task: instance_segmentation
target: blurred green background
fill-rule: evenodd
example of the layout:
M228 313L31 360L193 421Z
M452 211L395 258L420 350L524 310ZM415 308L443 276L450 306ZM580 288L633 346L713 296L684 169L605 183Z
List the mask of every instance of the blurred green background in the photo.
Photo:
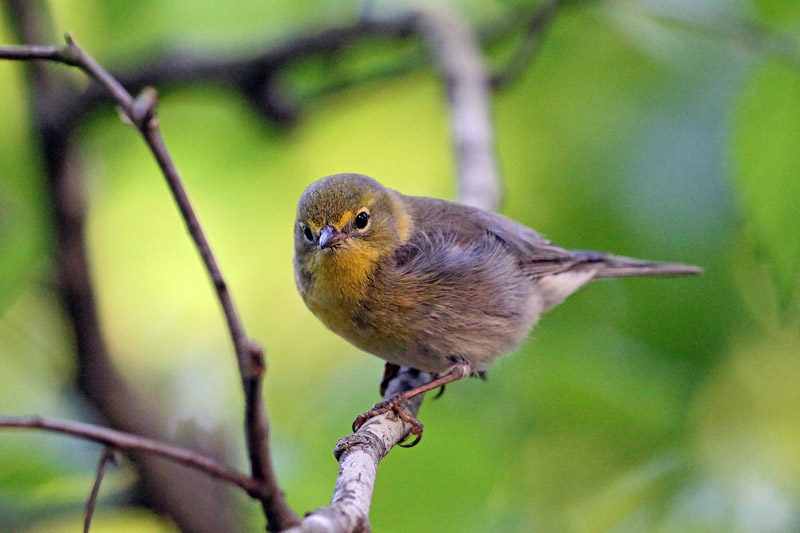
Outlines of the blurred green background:
M507 192L502 211L566 247L605 250L625 255L698 264L708 269L702 278L614 280L593 284L544 317L520 352L495 364L487 383L472 379L449 387L442 400L425 402L420 417L427 427L421 446L392 452L381 465L371 516L374 531L798 531L800 521L800 3L788 0L611 0L565 8L551 28L539 55L517 83L495 95L497 146ZM420 43L364 42L345 51L332 67L312 58L295 64L283 75L287 90L304 104L300 121L288 131L261 121L235 93L208 85L166 92L159 111L164 134L233 291L249 333L267 348L266 400L272 423L273 451L289 502L300 513L328 503L338 467L331 450L356 415L375 401L383 363L331 334L305 309L294 288L291 260L293 211L304 186L324 175L349 171L369 174L404 193L454 198L455 182L443 89L434 71L422 64L408 73L320 93L326 81L348 79L419 55ZM246 469L241 432L241 392L229 341L215 297L158 170L139 137L109 108L84 123L77 142L88 193L90 254L104 330L116 364L137 392L157 399L173 432L191 423L222 438L235 465ZM38 155L29 128L22 65L0 61L0 403L0 412L87 419L87 403L74 390L73 344L51 283L52 234ZM354 20L360 5L349 1L262 2L55 0L51 2L57 33L68 31L102 63L120 66L169 43L242 54L294 31ZM100 447L50 434L0 431L0 530L76 531L93 478ZM124 461L104 482L93 531L174 531L174 525L122 498L136 478ZM527 2L465 0L453 3L479 29L518 18L486 47L491 65L502 65L520 39ZM264 524L257 505L238 494L244 525L254 532ZM0 20L0 43L14 43L8 20Z

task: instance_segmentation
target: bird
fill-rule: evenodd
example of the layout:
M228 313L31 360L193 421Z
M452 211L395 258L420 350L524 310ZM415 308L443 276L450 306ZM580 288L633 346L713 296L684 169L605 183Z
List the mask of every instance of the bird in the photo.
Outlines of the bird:
M565 249L547 240L532 229L505 216L447 200L402 194L363 174L345 173L327 176L310 184L299 197L294 228L294 267L297 290L308 308L325 326L355 346L386 361L386 379L401 366L432 373L436 379L379 403L357 417L353 425L354 432L372 417L391 410L410 424L410 435L416 435L415 445L422 435L422 424L402 407L408 399L470 375L482 377L497 358L514 351L525 339L541 315L593 280L634 276L678 276L702 274L703 269L692 265L646 261L599 252Z

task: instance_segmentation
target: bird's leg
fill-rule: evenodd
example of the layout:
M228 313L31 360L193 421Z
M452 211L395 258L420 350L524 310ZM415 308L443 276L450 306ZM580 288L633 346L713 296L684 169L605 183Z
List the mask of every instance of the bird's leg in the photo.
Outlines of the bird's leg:
M400 366L393 363L387 362L385 365L384 374L381 381L379 389L379 392L382 398L386 391L391 380L395 378L398 374L400 370Z
M471 365L464 361L457 361L447 373L427 383L399 394L389 399L374 405L372 409L359 415L353 422L353 432L358 431L367 421L376 416L392 411L411 426L410 435L415 435L416 439L409 445L400 445L406 447L411 447L417 444L421 438L424 425L417 419L404 410L405 402L419 395L470 375L472 371Z

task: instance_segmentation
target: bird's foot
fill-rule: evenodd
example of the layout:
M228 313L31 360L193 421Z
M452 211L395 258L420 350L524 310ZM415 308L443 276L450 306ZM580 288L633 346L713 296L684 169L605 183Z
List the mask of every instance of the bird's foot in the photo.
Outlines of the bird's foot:
M404 409L406 401L419 395L470 375L473 371L472 366L468 361L460 358L453 358L453 363L448 372L423 385L399 394L389 399L374 405L372 409L356 417L353 423L353 432L357 431L370 419L390 411L395 412L398 417L410 425L411 429L407 438L411 435L415 435L416 439L409 445L400 445L406 447L411 447L417 444L421 438L423 427L422 423ZM391 372L387 365L387 374Z
M397 416L411 426L409 433L406 437L406 441L413 434L416 438L411 444L398 444L404 447L413 447L420 441L424 426L417 418L410 414L405 409L405 403L407 400L402 393L385 401L376 404L369 410L357 416L353 423L352 428L354 432L358 431L367 421L375 417L390 411L394 412Z

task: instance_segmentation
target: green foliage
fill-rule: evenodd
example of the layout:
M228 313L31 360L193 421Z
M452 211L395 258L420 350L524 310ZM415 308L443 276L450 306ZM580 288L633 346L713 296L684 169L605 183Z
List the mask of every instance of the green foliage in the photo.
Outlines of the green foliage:
M677 531L792 530L800 527L800 425L796 386L799 380L800 266L800 77L791 46L774 56L773 36L797 36L800 22L794 2L704 0L690 3L625 0L601 4L579 3L560 13L536 59L518 82L495 97L497 143L507 194L502 211L566 246L701 264L708 272L695 279L607 281L590 286L545 317L520 352L496 364L487 383L472 380L450 386L441 401L426 400L421 413L426 436L415 450L394 450L382 464L371 515L374 531ZM333 63L314 58L293 65L285 75L287 91L303 99L301 120L287 132L263 123L238 96L219 87L195 87L169 91L162 97L159 122L236 299L250 335L265 345L269 364L265 389L279 474L292 506L301 513L328 502L337 468L330 450L358 412L375 402L382 365L330 333L305 309L293 286L291 228L297 199L307 183L332 172L363 171L408 194L454 197L454 171L443 89L430 68L417 69L419 42L375 41L341 52ZM232 456L243 462L240 393L234 360L216 300L156 166L135 132L107 108L82 126L75 144L87 189L90 253L103 327L116 363L134 388L158 399L170 428L189 421L227 435ZM0 413L40 413L89 420L94 416L75 392L71 337L50 285L50 222L38 157L28 130L22 67L0 61L0 262ZM306 27L350 21L359 7L349 2L237 2L236 7L212 2L117 2L53 1L58 32L69 30L92 54L120 65L169 42L237 54ZM46 434L0 432L0 515L13 531L60 531L78 524L99 453L99 447ZM148 513L115 506L134 478L124 464L101 489L96 531L172 531L175 527ZM517 9L521 2L463 2L462 7L479 27ZM327 84L368 77L397 60L411 72L322 93ZM490 48L492 64L500 65L516 41L510 37ZM765 39L749 39L736 23L755 18ZM259 509L241 497L249 527L260 527ZM0 38L11 43L5 20Z
M800 75L773 60L758 68L743 91L740 105L735 117L735 134L733 148L737 182L739 186L746 219L753 227L762 261L769 264L785 305L799 291L800 263L800 219L796 206L784 200L800 197L800 181L797 176L800 165L800 153L794 148L800 144L800 121L795 119L800 113Z

